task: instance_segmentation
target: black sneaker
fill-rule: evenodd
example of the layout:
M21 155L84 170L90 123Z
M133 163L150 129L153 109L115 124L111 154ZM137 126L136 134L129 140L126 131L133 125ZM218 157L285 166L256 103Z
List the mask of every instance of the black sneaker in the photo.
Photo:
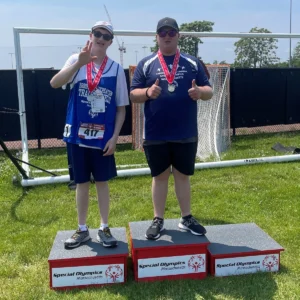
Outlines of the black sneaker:
M181 218L178 227L181 229L187 230L191 232L192 234L197 235L205 235L206 233L206 229L201 225L199 223L192 215L187 215L189 216L183 217Z
M160 232L164 230L163 225L164 225L164 221L162 218L156 217L155 217L152 222L150 227L148 229L145 236L148 239L156 240L157 239L160 237Z
M80 231L80 229L78 229L71 237L64 242L65 249L66 248L75 248L79 246L80 246L80 244L89 240L90 240L89 230L84 231Z
M109 227L105 227L103 230L99 229L98 232L97 238L98 242L99 242L105 247L113 247L117 246L117 241L112 235L110 231Z

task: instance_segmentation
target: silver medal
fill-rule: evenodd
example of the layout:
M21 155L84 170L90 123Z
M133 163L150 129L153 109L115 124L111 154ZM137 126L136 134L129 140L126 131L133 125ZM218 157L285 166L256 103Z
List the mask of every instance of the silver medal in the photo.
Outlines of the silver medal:
M175 85L173 84L169 84L168 87L168 91L170 92L174 92L175 90Z

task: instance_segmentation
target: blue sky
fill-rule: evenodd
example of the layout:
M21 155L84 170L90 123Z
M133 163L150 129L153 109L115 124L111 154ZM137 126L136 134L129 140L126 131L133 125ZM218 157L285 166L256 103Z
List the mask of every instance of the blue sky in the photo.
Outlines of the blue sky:
M10 69L15 66L14 56L9 53L14 53L13 27L65 28L78 29L89 29L97 20L108 20L104 7L106 5L115 29L120 30L131 30L154 31L158 20L163 17L168 16L175 18L179 24L203 20L215 22L214 31L221 32L247 32L253 27L263 27L275 33L289 33L290 0L206 0L162 1L154 0L150 1L134 0L99 1L65 0L38 1L28 0L0 0L0 28L1 32L0 49L0 69ZM51 67L60 68L64 63L68 56L77 51L85 42L87 38L83 36L43 35L34 34L28 35L21 34L23 68ZM237 39L218 39L206 38L200 48L199 54L207 63L216 60L225 60L229 62L234 62L234 43ZM150 48L153 44L153 38L139 37L119 37L119 42L123 41L127 51L124 55L124 65L125 69L130 64L134 64L144 56L150 53ZM293 0L292 27L292 33L300 33L300 0ZM283 61L288 59L289 51L289 39L279 39L278 55ZM118 61L120 57L116 39L108 52L110 57ZM293 40L291 45L295 46L299 40Z

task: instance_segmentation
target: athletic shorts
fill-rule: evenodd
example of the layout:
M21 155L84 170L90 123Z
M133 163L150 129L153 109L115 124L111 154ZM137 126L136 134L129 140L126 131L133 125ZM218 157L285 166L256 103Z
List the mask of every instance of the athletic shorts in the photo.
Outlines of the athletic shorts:
M113 177L117 176L117 172L116 167L114 155L107 156L103 156L103 151L99 149L89 148L80 146L76 144L69 144L70 152L71 155L70 159L71 159L74 178L75 183L84 183L90 181L92 174L95 181L107 181Z
M169 166L173 166L181 173L187 175L194 175L195 162L197 149L197 142L182 143L172 142L164 142L166 143L154 144L150 144L144 143L143 147L149 167L151 171L151 176L155 177L159 175L165 171Z

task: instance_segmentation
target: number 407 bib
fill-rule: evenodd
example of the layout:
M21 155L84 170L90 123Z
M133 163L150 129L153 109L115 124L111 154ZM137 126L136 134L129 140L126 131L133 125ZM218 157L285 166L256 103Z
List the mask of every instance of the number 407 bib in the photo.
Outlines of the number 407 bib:
M81 123L81 124L78 131L78 136L83 139L89 139L87 140L96 139L103 139L104 134L105 130L105 125L96 124L86 123Z

